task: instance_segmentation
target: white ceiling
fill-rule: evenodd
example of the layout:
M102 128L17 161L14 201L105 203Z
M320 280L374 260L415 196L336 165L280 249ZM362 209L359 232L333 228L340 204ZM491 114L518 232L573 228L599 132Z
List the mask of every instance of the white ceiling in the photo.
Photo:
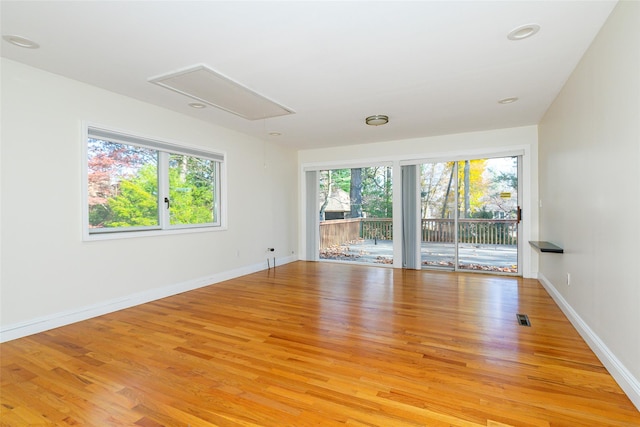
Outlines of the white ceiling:
M315 1L228 1L1 1L1 33L23 36L41 44L39 49L23 49L1 41L1 56L249 134L302 149L393 140L537 124L614 7L616 1ZM203 64L297 113L253 122L213 107L197 110L187 105L194 100L147 82L152 77L197 65ZM533 38L510 42L506 34L519 25L537 23L542 28ZM389 124L377 127L365 126L365 116L384 113L391 118ZM520 101L507 105L497 104L498 99L517 96ZM270 136L269 132L280 132L281 136Z

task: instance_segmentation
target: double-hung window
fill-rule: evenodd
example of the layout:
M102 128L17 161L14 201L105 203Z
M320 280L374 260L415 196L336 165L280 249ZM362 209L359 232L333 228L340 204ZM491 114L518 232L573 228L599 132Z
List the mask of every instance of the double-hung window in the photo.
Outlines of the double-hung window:
M168 230L201 229L221 226L221 173L225 159L223 154L178 145L156 140L139 137L90 126L87 129L85 165L86 174L85 187L86 202L85 217L85 237L89 239L163 233Z

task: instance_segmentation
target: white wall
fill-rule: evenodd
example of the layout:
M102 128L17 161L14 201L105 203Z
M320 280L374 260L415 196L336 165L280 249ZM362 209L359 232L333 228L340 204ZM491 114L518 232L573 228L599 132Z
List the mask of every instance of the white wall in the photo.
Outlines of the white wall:
M539 125L539 190L543 206L540 210L540 239L554 242L565 249L563 255L545 254L540 257L540 278L638 407L640 403L640 283L637 270L640 260L640 187L640 35L640 3L623 1L619 3L553 104ZM572 276L567 286L567 274Z
M297 250L297 155L294 151L75 81L2 59L1 202L1 324L4 340L122 307L206 284L229 277L266 268L266 247L275 247L280 263L294 259L290 251ZM223 231L88 242L82 242L81 121L87 121L136 134L227 152L228 180L228 231Z
M517 151L523 152L523 223L522 241L523 259L522 272L525 277L537 277L537 253L533 252L527 242L531 240L537 240L538 223L537 200L538 196L537 183L537 126L523 127L402 140L362 145L357 145L300 151L298 155L300 179L304 183L302 173L305 168L330 167L348 167L352 165L365 165L383 161L393 161L397 167L401 161L422 160L449 160L474 156L481 157ZM305 223L300 221L300 249L304 248ZM301 217L304 217L304 205L300 204ZM305 197L301 192L301 200ZM400 211L394 207L395 212Z

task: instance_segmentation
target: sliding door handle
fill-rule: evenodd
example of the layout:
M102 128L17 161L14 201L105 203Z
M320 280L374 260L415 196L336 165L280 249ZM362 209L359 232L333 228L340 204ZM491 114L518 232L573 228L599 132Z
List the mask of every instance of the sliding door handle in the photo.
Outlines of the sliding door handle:
M522 220L522 210L520 206L518 206L517 209L517 223L520 223Z

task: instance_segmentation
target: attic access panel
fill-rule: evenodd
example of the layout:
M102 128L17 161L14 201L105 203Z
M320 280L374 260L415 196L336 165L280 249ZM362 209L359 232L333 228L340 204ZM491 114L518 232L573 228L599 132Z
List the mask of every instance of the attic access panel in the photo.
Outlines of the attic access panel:
M191 98L250 120L256 120L292 114L295 112L261 95L209 68L203 65L199 65L191 68L149 79L148 81Z

